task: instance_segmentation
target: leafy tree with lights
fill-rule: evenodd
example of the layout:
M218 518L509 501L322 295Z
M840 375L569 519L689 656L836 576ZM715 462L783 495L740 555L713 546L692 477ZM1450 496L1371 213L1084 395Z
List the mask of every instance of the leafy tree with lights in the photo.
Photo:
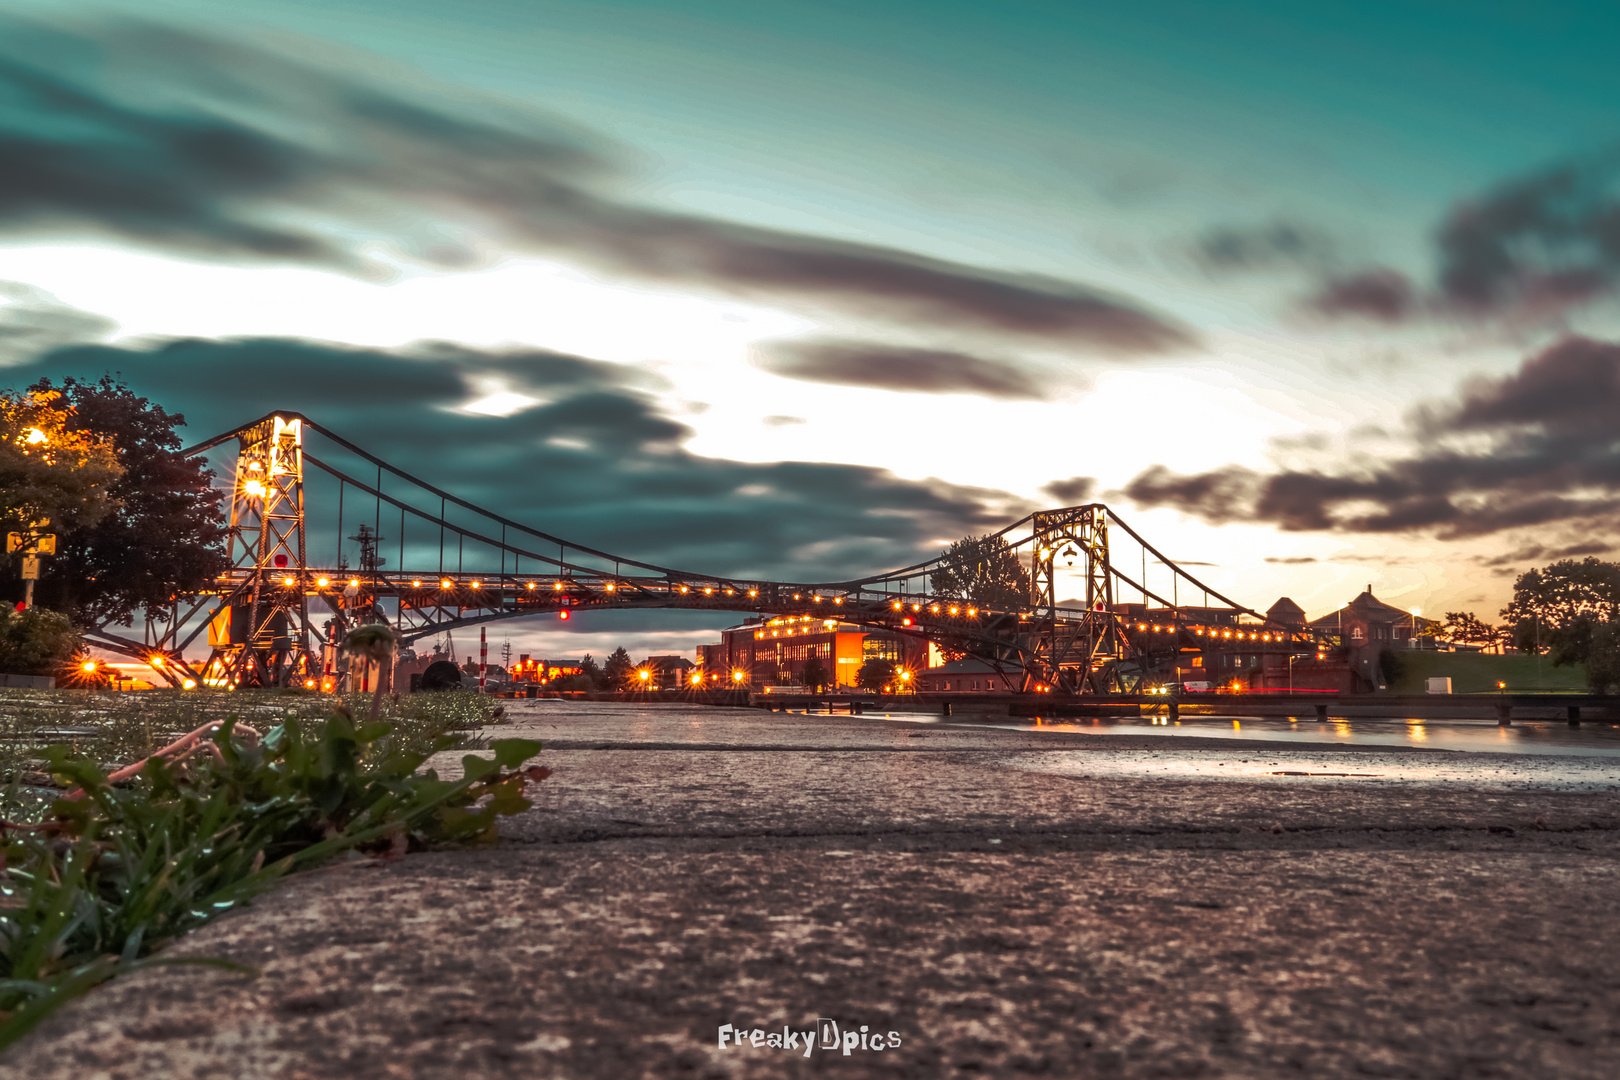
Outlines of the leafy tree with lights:
M1620 564L1602 561L1590 556L1581 561L1565 560L1526 572L1516 580L1513 601L1501 611L1514 645L1521 651L1532 653L1546 652L1555 665L1585 664L1590 688L1603 693L1620 683Z
M13 531L47 519L55 531L94 526L116 509L118 496L113 487L124 473L110 438L79 428L74 408L57 391L37 387L30 392L0 391L0 524Z
M1018 609L1027 604L1030 590L1030 579L1017 554L1002 535L990 535L982 537L967 536L955 542L943 553L941 567L930 576L932 591L942 598L959 600L979 607L1000 610Z
M49 401L60 410L62 435L97 448L112 467L105 483L107 495L100 512L62 520L55 560L37 587L39 602L67 613L82 624L116 621L129 625L137 608L157 617L174 599L197 595L226 567L226 529L221 502L211 483L213 475L202 457L184 458L180 452L184 444L177 431L185 422L108 375L93 383L69 377L56 386L45 378L30 388L30 398Z
M866 659L857 673L857 686L877 692L894 681L896 666L893 661L879 658Z

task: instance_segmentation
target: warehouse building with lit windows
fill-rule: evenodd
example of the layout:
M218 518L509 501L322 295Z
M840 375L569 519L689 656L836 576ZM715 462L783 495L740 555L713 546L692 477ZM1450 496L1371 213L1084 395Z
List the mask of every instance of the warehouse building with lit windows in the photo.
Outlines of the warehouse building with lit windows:
M802 688L804 666L814 658L831 677L836 689L853 689L857 684L861 666L872 659L892 662L898 670L919 671L928 663L928 643L836 620L807 616L757 617L723 631L721 644L699 649L708 667L728 669L732 685L745 685L758 693L773 688ZM733 677L738 671L744 675L739 681Z

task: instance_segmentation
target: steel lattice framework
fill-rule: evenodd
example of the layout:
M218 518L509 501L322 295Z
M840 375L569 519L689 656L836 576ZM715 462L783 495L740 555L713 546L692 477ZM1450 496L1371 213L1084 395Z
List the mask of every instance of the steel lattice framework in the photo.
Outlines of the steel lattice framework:
M683 608L838 621L908 636L987 661L1012 690L1081 693L1140 690L1152 666L1180 649L1236 639L1245 651L1302 653L1322 646L1320 636L1301 626L1282 626L1214 591L1168 559L1102 503L1040 511L991 534L1019 553L1028 571L1028 604L996 609L934 591L944 556L874 575L838 582L796 583L726 577L665 567L563 540L465 500L386 463L300 414L275 413L187 449L187 457L237 442L229 504L231 567L187 610L153 614L147 643L132 642L102 626L90 634L101 645L146 660L174 686L200 682L278 685L319 679L327 670L332 642L359 622L387 621L406 643L464 627L517 617L606 609ZM354 492L371 524L359 526L360 567L310 565L305 478L309 470L336 488L338 535L342 539L347 493ZM1142 581L1124 572L1110 548L1110 525L1142 549ZM305 442L311 433L367 466L370 476L360 477L310 452ZM385 516L398 524L398 562L388 571L379 550ZM210 630L211 658L201 669L181 658L205 627ZM1148 555L1170 573L1171 600L1147 586ZM1084 581L1084 603L1059 601L1059 573ZM1181 607L1174 598L1183 584L1205 595L1202 607ZM311 621L312 599L331 612L322 634ZM413 526L430 541L407 548L406 533ZM1139 595L1140 605L1119 603L1120 589ZM481 571L465 567L470 552L485 562Z

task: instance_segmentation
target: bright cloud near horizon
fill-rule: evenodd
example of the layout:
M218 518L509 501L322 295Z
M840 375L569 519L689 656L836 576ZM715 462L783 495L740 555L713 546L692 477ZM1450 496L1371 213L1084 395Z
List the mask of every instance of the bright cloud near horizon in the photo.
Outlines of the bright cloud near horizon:
M198 439L276 408L299 409L423 478L575 541L711 573L847 578L916 560L953 536L986 532L1038 506L1100 498L1220 590L1262 610L1283 594L1320 615L1367 587L1401 607L1496 615L1519 572L1563 556L1614 554L1620 506L1620 70L1611 62L1620 14L1611 4L1045 4L690 2L242 0L226 12L201 0L0 2L0 361L7 385L111 371L186 418ZM688 613L562 629L529 621L498 629L529 652L687 651L721 623Z

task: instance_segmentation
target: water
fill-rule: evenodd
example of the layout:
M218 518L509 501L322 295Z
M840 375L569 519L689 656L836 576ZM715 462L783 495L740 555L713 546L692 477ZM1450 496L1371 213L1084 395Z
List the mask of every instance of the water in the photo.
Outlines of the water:
M1620 726L1606 721L1572 727L1564 720L1515 720L1511 727L1500 727L1492 720L1353 718L1322 722L1293 718L1234 716L1183 716L1178 722L1156 717L1030 719L990 722L989 726L1019 730L1068 731L1101 735L1163 735L1167 740L1182 737L1241 739L1286 743L1302 747L1317 743L1344 746L1399 746L1408 748L1493 753L1620 757Z

